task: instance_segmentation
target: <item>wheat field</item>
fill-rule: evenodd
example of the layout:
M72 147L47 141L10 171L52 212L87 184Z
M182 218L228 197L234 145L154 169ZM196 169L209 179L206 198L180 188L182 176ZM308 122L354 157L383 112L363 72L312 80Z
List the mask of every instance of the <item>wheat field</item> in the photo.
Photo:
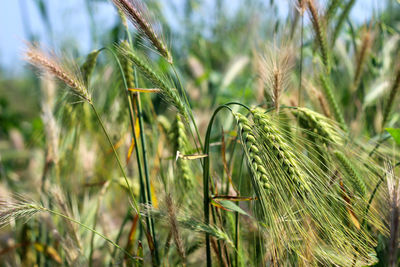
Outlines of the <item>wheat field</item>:
M355 266L399 266L400 172L400 4L396 1L384 1L374 9L365 21L356 21L354 14L356 0L235 1L181 0L177 1L113 0L105 1L81 0L92 22L94 45L87 54L67 42L60 47L45 44L34 38L21 42L24 48L18 56L25 62L23 75L7 79L0 70L0 266ZM107 5L117 20L114 28L107 30L96 23L96 1ZM45 19L48 2L39 0L37 4ZM287 14L277 14L282 6L288 10Z

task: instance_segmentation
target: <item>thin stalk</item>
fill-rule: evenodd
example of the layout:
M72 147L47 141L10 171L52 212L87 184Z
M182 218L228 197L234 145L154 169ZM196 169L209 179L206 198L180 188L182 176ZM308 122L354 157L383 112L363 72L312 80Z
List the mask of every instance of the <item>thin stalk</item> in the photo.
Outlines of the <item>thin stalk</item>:
M126 174L122 166L121 162L113 144L109 135L105 128L105 127L96 109L92 103L90 103L95 114L106 136L108 141L111 146L113 151L119 167L122 173L132 198L132 201L135 211L137 214L142 225L143 226L144 226L142 221L141 220L141 216L138 205L135 198L134 199L134 194L132 189L128 181L127 175ZM147 238L149 238L152 240L148 240L149 246L150 249L151 247L151 243L155 244L154 240L151 235ZM155 256L156 264L157 266L159 261L158 259L157 252L155 252Z
M383 181L383 178L381 178L376 185L370 197L365 211L364 216L362 223L362 226L365 227L367 222L367 220L366 218L369 212L370 208L370 207L375 196L379 188Z
M143 160L144 169L146 184L147 195L148 197L147 201L151 206L152 204L152 200L150 184L150 180L147 161L147 154L146 143L144 134L143 119L141 104L140 94L138 94L136 99L137 103L140 132L140 135ZM150 216L150 224L149 226L153 240L156 260L158 264L159 263L159 259L156 239L155 237L154 222L152 216ZM135 79L135 84L137 80L138 79Z
M147 199L147 203L152 204L152 200L150 184L150 180L147 161L147 152L145 138L144 134L143 119L143 115L141 105L141 100L139 92L136 98L138 116L139 120L140 134L141 143L144 169L146 183ZM155 236L154 221L150 213L148 217L147 215L150 234L153 240L155 256L156 263L159 264L160 260L159 259L157 243ZM137 77L136 68L134 68L135 80L135 86L138 87L138 81ZM128 30L129 42L132 49L133 47L132 41ZM127 92L128 90L127 85L125 84ZM131 95L133 102L135 99Z
M119 157L117 153L109 135L100 116L99 115L94 105L90 102L92 109L95 114L98 121L105 135L108 142L112 149L117 162L121 172L127 185L129 191L131 196L133 205L136 213L138 214L139 218L141 218L140 212L139 211L139 207L136 200L134 195L133 190L130 185L126 174Z
M224 266L224 262L226 262L223 260L221 244L220 240L216 240L217 246L217 251L214 252L218 254L218 258L221 266ZM215 225L217 225L216 212L217 214L216 208L212 206L211 209L212 218Z
M114 51L108 48L106 48L113 56L119 68L123 81L123 82L127 96L128 103L129 109L129 115L132 133L133 138L135 143L135 150L136 158L138 166L138 171L139 175L141 192L142 192L144 196L144 200L147 198L146 193L144 189L143 174L141 163L141 158L139 154L138 145L138 141L136 137L135 130L134 115L133 106L130 93L128 89L128 87L125 75L122 67L120 61ZM129 32L127 32L130 41L131 38ZM135 81L136 79L136 74L135 76Z
M91 267L93 266L93 262L94 244L94 237L95 235L93 231L90 240L90 244L89 261L89 267ZM97 219L99 208L99 202L97 206L96 205L95 217L94 215L94 220L92 228L93 229L95 230L97 225Z
M374 148L369 152L368 156L371 157L377 150L380 146L381 145L387 140L391 138L391 137L392 136L388 135L384 137L380 137L380 138L377 142Z
M150 190L146 191L143 179L143 173L142 168L141 159L138 147L138 141L136 137L135 130L134 115L133 106L132 102L135 101L134 95L129 92L127 83L125 75L119 59L111 49L108 49L114 57L119 67L122 76L125 89L127 96L129 109L129 113L132 132L135 144L135 150L138 168L140 183L141 196L143 196L143 203L148 202L149 198L151 202L151 195L149 195ZM147 224L151 230L150 231L154 232L154 228L151 226L153 225L152 220L148 215L146 219ZM158 254L156 250L156 262L159 262L158 258ZM143 133L143 126L140 130L141 138ZM156 249L156 243L152 235L153 242ZM135 72L135 83L137 83L136 70ZM130 35L127 31L130 42L131 42ZM139 109L137 113L141 114L141 109ZM139 116L139 125L140 123L141 116ZM147 168L147 164L145 164L145 168ZM148 176L148 170L147 172L147 178Z
M236 212L235 215L235 248L236 252L235 257L235 266L237 267L239 266L239 262L240 244L240 223L239 216L240 216L238 212ZM239 172L239 179L238 192L240 192L242 179L243 162L245 155L245 153L242 153L242 157L240 163L241 161ZM239 202L237 202L237 206L239 206Z

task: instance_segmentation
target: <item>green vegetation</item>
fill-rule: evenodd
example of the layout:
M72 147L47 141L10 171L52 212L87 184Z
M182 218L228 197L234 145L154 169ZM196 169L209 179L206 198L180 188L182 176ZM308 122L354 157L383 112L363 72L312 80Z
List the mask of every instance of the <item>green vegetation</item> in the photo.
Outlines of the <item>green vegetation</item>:
M276 9L274 1L238 1L238 6L229 8L230 1L219 1L212 4L197 0L182 1L182 23L178 29L170 27L162 5L155 1L127 0L108 1L120 18L113 31L99 34L103 47L93 47L91 53L83 55L76 51L74 59L66 56L68 47L61 54L44 49L38 44L27 44L23 57L37 73L0 82L0 266L321 266L398 266L400 207L399 98L400 76L400 4L388 3L385 10L375 10L372 18L361 25L353 22L350 13L356 1L327 1L326 6L314 0L301 0L289 4L290 15L286 18L266 16ZM212 8L208 18L199 16L202 4ZM44 1L37 1L45 12ZM52 26L46 18L48 30Z

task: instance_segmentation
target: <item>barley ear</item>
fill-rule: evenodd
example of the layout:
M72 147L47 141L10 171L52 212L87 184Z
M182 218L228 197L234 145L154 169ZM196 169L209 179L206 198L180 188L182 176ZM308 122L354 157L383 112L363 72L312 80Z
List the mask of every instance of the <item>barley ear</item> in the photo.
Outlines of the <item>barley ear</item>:
M326 143L331 142L337 144L342 144L341 138L337 130L332 122L326 117L316 112L306 108L297 108L292 111L293 113L299 120L300 125L304 128L317 135L322 141Z
M309 12L311 19L312 24L315 32L320 49L322 60L327 72L329 73L331 68L330 63L330 59L329 50L327 44L326 36L326 32L320 18L317 10L314 3L314 0L308 0L307 3L307 9Z
M341 152L337 150L333 152L335 156L339 162L340 165L344 171L348 176L349 179L353 186L353 187L357 192L359 194L364 197L366 193L366 185L364 181L356 169L346 156Z
M356 91L361 81L361 79L365 66L367 59L372 43L372 36L371 32L368 28L363 36L362 42L357 57L356 67L352 89L353 92Z
M179 114L177 114L174 122L171 128L170 138L173 145L174 153L179 153L186 154L187 150L188 141L186 133L186 128ZM190 168L190 164L188 160L178 157L176 162L178 170L180 180L185 188L191 188L193 185L192 177L192 173Z
M274 155L273 160L278 162L279 166L285 173L286 177L288 177L294 185L297 192L301 193L308 187L302 180L302 174L292 150L288 144L283 139L279 131L271 121L271 118L260 108L256 108L251 111L254 119L255 125L257 126L258 132L260 132L261 139L265 148Z
M321 74L320 77L321 84L323 89L323 91L329 104L330 108L333 113L335 118L340 124L343 129L343 130L347 131L347 127L344 120L344 117L341 110L338 105L333 93L331 85L331 81L329 77L327 79L324 74Z
M156 87L160 89L162 93L166 100L175 106L180 114L184 117L187 122L189 121L188 117L189 118L186 106L180 97L176 89L170 87L164 79L157 73L142 59L133 51L125 47L119 46L117 49L121 55L125 57L127 60L131 61L150 82Z
M120 56L120 60L125 77L128 88L135 88L134 78L134 74L133 65L131 61L127 60L124 56ZM121 48L128 50L130 49L130 45L129 45L128 41L125 40L120 43Z
M89 80L92 74L96 64L98 55L101 51L102 50L95 50L93 51L87 55L85 62L83 64L80 68L82 73L83 79L87 87L89 84Z
M258 69L259 75L264 84L264 86L267 90L265 95L269 94L273 101L275 107L275 111L279 113L280 99L282 94L284 90L288 87L289 83L289 79L290 71L293 66L293 61L292 50L288 47L283 46L282 48L279 48L274 45L268 47L263 55L259 57L258 62Z
M400 86L400 67L399 67L397 72L395 80L393 82L389 95L387 99L385 108L383 113L382 128L384 127L388 120L392 109L395 102L394 101L399 90Z
M91 97L86 87L78 75L68 70L62 66L59 60L53 56L49 56L43 51L33 45L29 45L25 54L25 60L29 63L37 68L44 73L47 73L55 77L65 84L71 89L72 93L76 95L85 101L90 103L92 102Z
M112 0L115 5L121 10L137 29L145 35L150 42L165 59L171 64L173 63L172 56L162 39L158 36L146 17L147 13L147 10L143 3L140 3L136 0Z
M269 191L271 186L269 181L268 174L266 170L264 162L261 157L260 147L256 140L257 140L256 136L254 135L254 131L248 118L243 115L239 113L234 112L233 115L235 117L238 124L238 129L240 133L242 140L242 144L245 150L247 158L248 164L255 178L255 182L261 186L264 190Z
M166 203L167 207L168 219L175 245L179 255L181 258L183 262L183 266L185 266L186 258L185 248L184 247L183 242L179 228L178 221L176 215L176 207L169 193L166 197Z

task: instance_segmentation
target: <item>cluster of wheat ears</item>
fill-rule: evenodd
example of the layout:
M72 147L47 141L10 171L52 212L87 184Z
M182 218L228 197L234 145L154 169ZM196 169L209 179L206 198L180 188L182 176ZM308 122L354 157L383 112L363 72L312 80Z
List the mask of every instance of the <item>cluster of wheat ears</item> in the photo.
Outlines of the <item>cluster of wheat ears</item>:
M377 234L393 236L396 247L398 219L394 218L389 226L384 221L382 185L388 180L391 212L399 212L398 187L391 162L399 155L378 143L372 151L363 141L355 141L335 94L335 81L331 78L332 64L331 49L354 2L349 0L342 8L335 31L327 38L327 23L339 8L341 1L331 1L323 15L312 0L298 0L298 17L309 16L315 37L317 76L321 90L315 88L300 76L298 102L291 106L281 104L281 98L290 82L290 76L294 69L293 49L275 46L256 58L265 99L273 100L271 105L261 104L251 107L238 102L229 102L216 108L210 117L206 131L199 128L189 97L174 65L174 58L145 5L137 0L112 0L126 30L126 40L91 52L81 66L58 58L55 53L48 53L35 44L28 45L24 59L40 71L44 81L50 83L49 76L57 78L69 91L61 101L72 103L62 110L66 116L78 116L77 122L91 117L99 124L90 127L101 130L109 148L106 161L115 160L120 174L103 182L95 193L92 220L79 219L69 192L67 201L62 188L62 176L76 179L60 169L60 150L71 151L60 143L60 132L52 112L54 108L44 96L43 111L46 130L46 169L41 180L40 201L28 201L26 196L2 200L0 208L0 225L7 225L15 219L44 215L39 219L47 222L41 235L46 237L45 247L36 242L37 252L41 249L45 259L72 266L114 264L168 266L197 264L231 266L306 266L313 265L364 266L376 263ZM128 124L120 126L120 131L129 130L131 142L126 163L121 160L121 151L113 138L112 132L119 131L106 122L98 108L105 90L100 83L91 83L101 52L108 53L122 92L121 103ZM110 195L116 198L126 197L125 216L116 232L100 226L103 216L102 200ZM373 31L370 26L365 31L358 53L354 81L348 89L355 91L359 86L373 37ZM127 20L132 23L143 43L165 61L165 69L160 71L136 49ZM390 95L383 108L382 130L389 120L400 81L400 68L390 88ZM305 107L302 103L303 87L317 97L324 115ZM168 109L163 115L146 106L158 94ZM222 118L238 132L219 132L217 125ZM56 227L62 225L66 237L55 237L45 231ZM112 193L114 185L122 189L122 194ZM136 160L137 165L128 164L131 154ZM70 123L64 123L72 131L78 127ZM156 130L157 134L145 134L148 128ZM53 244L58 238L61 245L56 250ZM130 221L132 225L128 233L125 227ZM117 175L109 171L109 177ZM396 255L394 248L390 255Z

